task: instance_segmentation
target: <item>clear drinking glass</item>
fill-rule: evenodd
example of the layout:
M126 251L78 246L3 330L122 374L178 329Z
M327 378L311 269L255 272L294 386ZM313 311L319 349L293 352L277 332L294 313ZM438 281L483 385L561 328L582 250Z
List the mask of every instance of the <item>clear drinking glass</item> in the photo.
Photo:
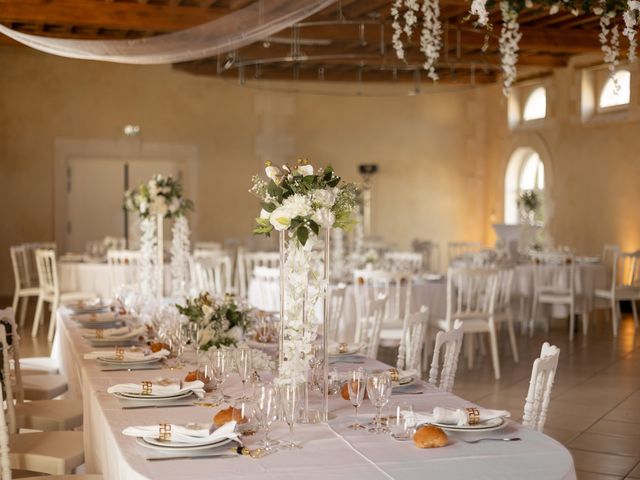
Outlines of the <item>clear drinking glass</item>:
M279 398L281 405L284 419L289 427L289 440L282 443L282 448L291 450L296 449L301 449L303 446L293 441L293 432L294 424L299 420L300 412L302 405L302 401L304 394L303 392L304 384L284 384L279 386Z
M370 428L369 431L376 434L387 433L389 432L389 428L382 425L381 418L381 413L382 409L389 401L392 389L392 381L389 372L375 372L368 375L367 382L367 386L366 390L369 398L372 404L376 409L376 417L374 427Z
M242 395L238 400L248 400L245 389L246 383L250 378L252 373L252 353L249 347L242 347L235 350L235 359L238 372L240 379L242 383Z
M279 442L269 439L271 425L278 418L278 390L271 384L260 383L256 385L255 390L256 413L259 415L260 425L264 430L264 438L260 445L267 451L272 451Z
M395 402L390 405L388 420L388 425L390 429L392 437L397 440L408 440L412 438L414 418L412 405L405 402Z
M211 355L212 374L214 375L219 389L219 394L218 401L223 403L227 397L224 395L224 383L231 373L233 366L233 362L230 353L222 350L214 350Z
M354 423L348 426L349 429L360 430L365 428L358 420L358 409L361 405L364 398L366 387L366 377L363 370L359 369L350 373L347 384L349 397L350 400L355 409L355 418Z

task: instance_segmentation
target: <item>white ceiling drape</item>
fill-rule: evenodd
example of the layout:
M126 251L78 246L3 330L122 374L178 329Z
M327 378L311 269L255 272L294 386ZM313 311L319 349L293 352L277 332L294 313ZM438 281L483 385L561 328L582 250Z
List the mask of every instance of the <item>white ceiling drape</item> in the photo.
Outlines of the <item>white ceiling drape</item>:
M262 0L215 20L184 30L152 37L127 40L82 40L53 38L22 33L0 24L0 33L34 49L60 56L72 58L134 64L165 64L195 60L229 52L257 41L291 26L335 2L337 0Z

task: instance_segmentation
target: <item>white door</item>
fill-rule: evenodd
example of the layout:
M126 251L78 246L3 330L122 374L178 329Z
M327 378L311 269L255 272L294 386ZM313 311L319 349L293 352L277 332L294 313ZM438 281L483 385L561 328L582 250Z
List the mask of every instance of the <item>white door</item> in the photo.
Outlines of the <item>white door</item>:
M124 237L124 214L122 209L124 190L124 160L108 159L70 158L68 165L67 189L68 195L68 205L66 249L73 252L84 252L87 241L102 240L106 236Z

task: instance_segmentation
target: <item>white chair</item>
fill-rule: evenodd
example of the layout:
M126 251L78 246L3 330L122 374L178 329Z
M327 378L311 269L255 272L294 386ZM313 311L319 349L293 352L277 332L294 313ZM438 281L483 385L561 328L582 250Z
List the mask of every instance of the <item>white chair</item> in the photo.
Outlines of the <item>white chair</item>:
M513 357L515 363L519 363L519 358L514 328L513 323L514 317L511 305L513 282L515 272L514 269L499 269L500 275L497 286L494 317L497 324L506 323Z
M354 290L356 301L356 315L360 319L367 310L367 303L373 301L383 294L387 299L386 310L380 334L381 342L386 346L392 346L399 345L402 338L405 317L410 313L413 278L413 274L409 272L394 272L383 270L362 269L364 270L354 270Z
M386 252L383 257L385 269L393 271L410 272L418 273L422 270L423 264L423 257L421 253L411 252L391 251L393 252Z
M29 273L28 251L24 245L10 247L10 253L13 270L15 287L12 305L14 312L18 313L19 306L21 307L20 318L20 326L24 326L28 305L29 297L37 297L39 292L38 283L33 283Z
M280 311L280 272L279 268L266 267L262 266L256 266L253 271L252 277L252 282L256 282L252 287L252 291L255 295L251 295L249 299L254 307L265 312L275 313Z
M441 331L437 333L436 337L431 366L429 373L429 378L428 382L442 391L449 392L453 390L456 372L464 334L461 320L456 320L453 325L452 329L448 331ZM441 369L439 369L440 355L443 346L444 350Z
M540 357L534 361L532 371L531 378L525 404L522 424L537 431L542 431L545 423L550 400L550 397L557 367L560 350L556 346L552 346L546 342L542 346Z
M338 341L340 323L343 317L347 286L346 284L341 283L335 286L330 286L328 290L329 298L329 309L327 321L327 334L329 340Z
M50 303L51 312L48 337L49 341L52 340L56 325L56 315L59 304L76 300L87 300L95 298L95 294L84 292L62 292L60 288L57 268L55 251L51 250L36 250L36 263L38 272L39 286L39 292L32 330L32 336L36 338L38 331L40 322L43 316L44 302Z
M222 250L222 245L220 242L208 241L198 241L200 242L195 242L194 246L194 250L201 250L218 251Z
M476 253L480 252L484 248L482 244L477 242L449 242L447 246L448 263L450 267L452 262L463 257L468 254Z
M16 384L16 399L21 405L25 399L30 400L50 400L59 396L67 391L67 381L63 376L53 373L38 373L37 370L24 376L22 374L22 366L25 362L20 357L20 338L13 314L13 310L9 308L0 311L0 325L7 324L11 335L11 351L12 357L10 360ZM70 428L74 428L79 425L74 424L73 418L69 418L70 423L65 423ZM40 403L44 410L40 413L47 414L46 403ZM34 409L30 406L23 409L25 414L30 412ZM79 411L82 414L82 403L78 403ZM36 402L32 402L24 405L31 405Z
M499 282L501 275L497 269L477 268L449 268L447 277L447 293L446 318L438 321L437 325L441 330L450 331L456 319L462 321L465 337L467 360L469 368L473 368L474 348L474 338L471 334L484 333L489 334L494 375L496 379L500 379L500 370L495 312L495 304Z
M83 432L53 431L20 434L14 433L17 429L13 392L10 379L11 375L9 368L9 348L4 327L0 329L0 342L2 346L3 364L3 388L0 388L0 400L2 400L2 390L6 393L7 414L9 426L6 422L4 408L0 408L0 452L2 456L2 478L11 478L10 467L52 474L68 474L84 463Z
M280 260L280 256L279 252L248 252L243 249L239 248L237 259L237 286L239 297L246 299L248 294L249 282L255 267L260 266L275 268L279 268Z
M613 332L613 336L617 336L621 318L620 305L619 301L630 301L632 309L634 324L636 329L640 328L636 302L640 300L640 251L632 252L623 252L615 251L613 257L610 286L606 289L596 289L595 294L596 298L600 298L610 302Z
M132 285L137 283L138 279L138 266L140 255L140 251L122 250L109 250L107 253L107 261L109 272L110 288L112 293L116 293L117 289L124 285Z
M422 264L423 270L430 272L440 272L440 252L439 245L432 241L415 239L412 243L412 249L413 251L421 254L423 259Z
M221 297L228 293L236 293L232 283L232 262L230 256L223 252L216 252L215 255L208 256L190 257L189 261L191 281L191 287L196 293L207 291L213 294Z
M383 318L385 314L386 305L388 298L384 295L380 295L379 297L367 304L367 309L364 317L359 317L356 329L356 333L355 342L363 346L365 350L361 352L368 357L377 358L377 355L380 342L380 334Z
M569 339L573 340L574 336L576 308L575 269L575 262L572 253L556 252L535 253L532 257L534 264L534 286L533 299L529 329L530 336L532 336L539 304L551 306L558 305L566 305L569 310ZM584 307L582 312L583 330L585 336L588 328L588 313ZM545 316L545 331L549 332L549 316Z
M419 376L422 376L422 360L425 353L426 337L429 320L429 310L426 306L422 306L419 312L411 314L405 317L405 323L403 330L402 338L398 350L398 356L396 366L399 370L414 370L418 372Z

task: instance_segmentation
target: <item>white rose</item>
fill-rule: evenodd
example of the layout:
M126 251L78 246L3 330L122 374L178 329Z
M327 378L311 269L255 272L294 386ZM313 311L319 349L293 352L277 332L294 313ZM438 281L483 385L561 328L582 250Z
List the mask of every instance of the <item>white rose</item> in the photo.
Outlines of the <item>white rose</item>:
M300 174L304 176L314 175L314 170L312 165L299 165L296 170Z
M272 212L270 218L270 222L277 231L282 231L287 229L290 225L293 217L288 209L284 207L279 207Z
M167 214L168 208L164 197L158 195L153 201L153 203L150 208L151 213L158 214L163 216Z
M334 204L336 199L336 195L333 189L317 189L312 192L312 202L322 207L332 207Z
M313 214L312 219L319 225L324 228L328 228L332 227L335 221L335 216L333 212L327 208L320 208Z
M277 182L280 174L280 170L279 168L275 166L270 165L265 168L265 172L267 177L275 182Z

